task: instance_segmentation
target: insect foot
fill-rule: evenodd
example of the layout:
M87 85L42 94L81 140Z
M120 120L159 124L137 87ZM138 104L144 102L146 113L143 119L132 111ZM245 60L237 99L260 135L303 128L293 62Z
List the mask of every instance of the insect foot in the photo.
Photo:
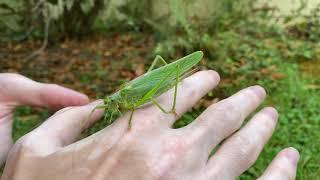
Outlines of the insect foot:
M173 115L176 117L178 117L178 114L175 109L172 109L169 113L175 114Z

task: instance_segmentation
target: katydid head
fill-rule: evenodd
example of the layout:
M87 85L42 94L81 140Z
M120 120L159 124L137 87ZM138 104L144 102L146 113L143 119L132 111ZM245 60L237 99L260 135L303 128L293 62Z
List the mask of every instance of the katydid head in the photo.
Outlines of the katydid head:
M109 111L113 112L117 112L119 110L119 106L118 102L111 97L108 97L104 99L104 103L106 107L107 107Z

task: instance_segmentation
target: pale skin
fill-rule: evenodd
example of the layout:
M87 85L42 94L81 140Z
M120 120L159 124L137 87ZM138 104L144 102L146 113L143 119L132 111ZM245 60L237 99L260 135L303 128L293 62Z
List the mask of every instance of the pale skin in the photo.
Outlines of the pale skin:
M121 180L125 179L140 180L147 180L151 179L160 180L186 180L235 179L251 166L256 160L265 144L271 136L275 128L278 115L275 109L271 107L264 108L252 117L244 127L240 128L243 122L262 102L267 94L261 86L253 86L242 90L228 98L210 106L192 123L184 128L176 129L171 128L174 121L188 110L217 85L220 79L218 74L213 71L200 71L185 79L179 84L178 89L176 109L177 116L173 114L165 114L154 105L150 104L137 109L132 120L132 128L128 130L128 118L131 113L126 113L111 125L99 132L85 139L78 140L80 133L99 119L103 114L102 110L92 111L97 105L102 105L100 100L87 105L68 108L59 111L39 127L19 140L10 151L4 172L2 180L36 180L45 179L50 180L61 179L76 180L87 179L100 180L104 179ZM286 180L295 178L299 154L294 148L284 148L275 158L259 178L263 180L274 179ZM164 108L169 109L172 105L173 89L156 99ZM221 145L213 156L209 158L210 151L223 141Z
M0 73L0 167L5 161L6 157L9 150L13 144L11 136L12 131L13 113L14 109L18 106L23 105L27 105L48 108L52 110L57 110L69 106L83 105L88 103L89 101L87 96L67 88L62 87L54 84L49 84L39 83L25 77L17 74L7 73Z

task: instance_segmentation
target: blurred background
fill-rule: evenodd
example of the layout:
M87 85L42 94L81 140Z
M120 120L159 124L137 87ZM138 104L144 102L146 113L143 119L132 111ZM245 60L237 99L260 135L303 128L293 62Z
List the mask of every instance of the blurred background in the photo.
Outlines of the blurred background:
M269 94L264 105L273 105L280 111L280 119L276 131L254 166L247 171L240 179L252 179L258 177L276 153L285 147L292 146L298 149L301 153L297 179L320 179L320 42L320 2L316 0L210 0L165 0L161 1L143 0L0 0L0 72L16 72L38 81L63 85L85 93L93 99L109 95L122 84L144 73L157 53L170 62L194 51L201 50L206 54L201 64L201 69L214 69L220 73L222 80L218 88L211 92L175 124L175 129L187 125L209 105L229 96L244 87L257 84L264 86ZM13 135L15 140L36 127L52 113L44 109L36 109L28 107L21 107L16 110ZM106 126L106 122L101 121L84 133L84 137Z

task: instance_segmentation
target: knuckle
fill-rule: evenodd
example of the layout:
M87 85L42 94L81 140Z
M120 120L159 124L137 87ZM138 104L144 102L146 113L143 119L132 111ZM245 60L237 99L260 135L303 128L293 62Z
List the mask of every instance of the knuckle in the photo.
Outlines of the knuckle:
M232 177L232 175L228 172L230 171L226 172L224 172L228 170L218 168L214 169L211 169L207 171L204 177L206 177L203 179L210 180L233 180L236 178Z
M180 82L183 86L183 88L187 88L185 89L193 87L194 83L191 79L190 81L190 78L185 78L187 79L184 79Z
M45 85L49 88L51 88L55 89L61 87L59 85L51 83L45 83L47 84L43 84Z
M46 155L54 151L54 147L61 146L61 142L57 140L52 140L55 139L48 136L49 135L44 135L44 133L39 129L35 129L35 130L19 139L14 146L16 150L17 149L25 154L42 155Z
M186 98L187 98L191 101L197 100L199 96L201 91L200 92L199 86L199 82L198 82L193 79L186 79L181 82L182 87L181 85L181 88L186 92L188 93L183 93ZM178 90L179 92L179 89ZM178 94L179 96L179 93Z
M206 71L206 72L208 76L209 78L210 76L211 83L216 83L220 81L220 76L216 71L210 70L208 71Z
M280 164L276 164L273 168L274 168L273 170L278 172L278 174L284 178L291 180L293 180L295 175L294 175L293 171L289 168L291 166L284 166Z
M264 119L260 121L259 120L259 124L258 128L259 127L261 132L264 134L268 134L272 132L275 127L275 125L274 121L273 121L268 118Z
M24 152L31 151L34 149L33 143L35 139L34 138L32 135L28 134L22 137L15 143L14 148Z
M137 109L132 118L132 122L134 127L132 130L136 132L150 131L148 130L158 125L157 120L161 119L161 121L164 117L162 112L159 112L157 108L155 106L154 109L144 108ZM126 115L121 117L121 118L125 118L127 121L129 118L129 114ZM148 117L148 119L145 118ZM166 120L165 118L164 121Z
M224 100L219 103L211 107L212 108L211 112L213 112L213 116L219 120L223 120L224 121L219 121L217 122L222 124L221 125L225 128L234 130L239 128L241 124L241 123L244 118L240 109L233 104L225 100Z
M61 109L54 113L52 117L63 113L68 111L76 107L68 106L70 107L65 107Z
M183 158L181 157L185 157L186 153L188 153L190 149L190 141L185 138L182 138L178 136L173 136L175 137L170 137L170 139L166 140L165 143L165 151L169 152L172 157L173 160L177 160Z
M256 138L252 138L245 136L238 136L236 139L236 146L240 147L239 148L239 152L238 150L239 157L243 160L245 164L251 165L256 161L259 147L261 145L254 139Z
M168 142L167 146L169 146L169 148L175 152L177 152L179 155L182 151L183 152L187 149L186 146L187 148L187 143L181 139L179 138L173 138L170 140L168 140Z
M247 91L244 91L244 97L249 100L250 105L254 105L258 103L262 100L266 93L265 92L264 88L260 86L256 86L257 89L260 89L258 90L254 90L251 88L245 90Z

